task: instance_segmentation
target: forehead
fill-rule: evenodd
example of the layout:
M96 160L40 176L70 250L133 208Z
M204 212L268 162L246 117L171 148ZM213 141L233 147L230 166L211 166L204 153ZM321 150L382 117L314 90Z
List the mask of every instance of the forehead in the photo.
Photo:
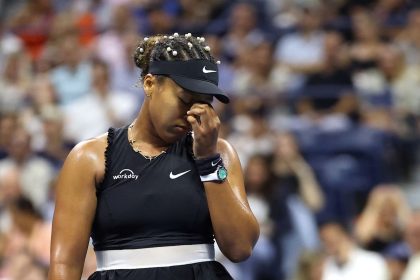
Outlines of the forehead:
M181 87L177 84L171 79L166 77L165 82L166 84L171 87L171 90L177 95L186 99L188 99L186 101L194 103L195 102L211 103L213 101L213 97L212 95L196 93L196 92L189 91Z

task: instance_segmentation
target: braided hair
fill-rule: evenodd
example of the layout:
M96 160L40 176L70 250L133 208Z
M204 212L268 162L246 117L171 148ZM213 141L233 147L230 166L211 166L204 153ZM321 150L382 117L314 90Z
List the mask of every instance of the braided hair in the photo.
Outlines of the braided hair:
M142 70L141 77L142 81L149 71L149 66L152 61L174 61L176 60L185 61L193 59L204 59L216 63L215 58L210 53L210 48L204 44L204 37L194 37L189 33L184 35L180 35L175 32L172 36L158 35L150 37L145 37L138 45L133 56L136 66Z

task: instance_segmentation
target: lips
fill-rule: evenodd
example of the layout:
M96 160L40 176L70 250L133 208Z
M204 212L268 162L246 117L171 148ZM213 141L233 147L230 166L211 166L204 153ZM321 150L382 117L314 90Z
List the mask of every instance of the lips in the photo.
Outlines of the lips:
M189 132L187 131L191 130L190 126L182 125L175 125L175 129L180 132Z

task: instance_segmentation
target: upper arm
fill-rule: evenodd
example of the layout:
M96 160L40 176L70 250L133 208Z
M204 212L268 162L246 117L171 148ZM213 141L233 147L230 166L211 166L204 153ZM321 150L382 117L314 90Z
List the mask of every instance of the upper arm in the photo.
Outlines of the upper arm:
M104 160L103 152L105 148L97 139L78 144L69 154L60 173L56 190L56 202L53 222L51 248L51 263L67 265L73 266L77 269L82 269L88 244L96 207L96 185L98 177L104 167Z
M242 167L238 155L236 151L230 143L223 139L219 138L218 140L217 147L218 151L221 155L224 164L226 169L227 169L228 175L227 179L235 194L244 204L248 206L244 184L244 181Z

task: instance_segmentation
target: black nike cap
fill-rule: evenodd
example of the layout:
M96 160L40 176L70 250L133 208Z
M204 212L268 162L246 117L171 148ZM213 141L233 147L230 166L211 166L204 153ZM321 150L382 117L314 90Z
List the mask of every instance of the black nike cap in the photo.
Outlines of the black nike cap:
M200 59L194 59L183 61L179 60L173 61L152 61L149 68L149 74L164 75L169 77L181 87L192 92L203 94L213 95L216 98L223 103L229 103L230 99L218 86L218 81L219 77L217 64L208 60Z

